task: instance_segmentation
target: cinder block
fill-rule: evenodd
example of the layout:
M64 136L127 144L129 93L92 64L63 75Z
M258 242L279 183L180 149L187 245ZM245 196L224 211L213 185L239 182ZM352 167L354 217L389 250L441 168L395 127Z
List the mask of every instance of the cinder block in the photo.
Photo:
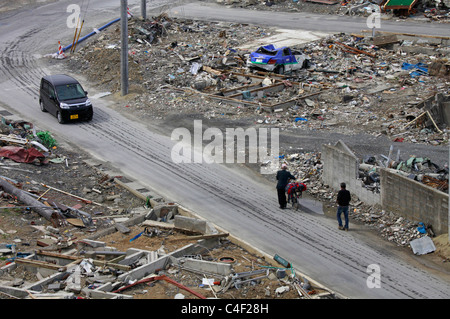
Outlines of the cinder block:
M204 220L178 215L174 217L174 226L177 228L189 231L196 232L203 234L206 234L207 230L207 222Z
M232 265L230 264L200 260L189 258L180 258L180 264L184 267L189 269L193 269L200 272L212 273L224 276L230 275L232 272Z

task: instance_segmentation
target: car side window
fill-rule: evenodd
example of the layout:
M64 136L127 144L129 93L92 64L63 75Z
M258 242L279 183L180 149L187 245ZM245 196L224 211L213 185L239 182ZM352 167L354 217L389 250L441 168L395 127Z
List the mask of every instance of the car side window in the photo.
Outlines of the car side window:
M44 94L48 95L48 85L46 81L42 81L41 84L41 89Z
M52 85L49 84L48 89L48 93L50 98L54 98L56 97L55 92L55 91Z

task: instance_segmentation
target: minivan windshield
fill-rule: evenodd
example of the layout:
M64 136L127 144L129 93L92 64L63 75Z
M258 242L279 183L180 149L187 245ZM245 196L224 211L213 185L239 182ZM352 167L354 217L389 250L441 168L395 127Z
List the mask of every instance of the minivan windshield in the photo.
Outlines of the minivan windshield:
M56 90L59 100L62 101L74 99L84 98L85 97L85 93L83 89L80 84L76 83L77 84L69 84L56 86Z

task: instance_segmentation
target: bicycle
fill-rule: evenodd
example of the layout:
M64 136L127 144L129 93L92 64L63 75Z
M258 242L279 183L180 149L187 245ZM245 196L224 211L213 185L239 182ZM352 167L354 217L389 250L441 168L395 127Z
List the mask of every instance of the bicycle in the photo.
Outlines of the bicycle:
M299 206L300 199L302 196L303 191L306 190L306 185L302 183L294 182L296 183L292 183L288 184L287 190L288 196L288 202L291 202L292 207L294 210L298 210Z

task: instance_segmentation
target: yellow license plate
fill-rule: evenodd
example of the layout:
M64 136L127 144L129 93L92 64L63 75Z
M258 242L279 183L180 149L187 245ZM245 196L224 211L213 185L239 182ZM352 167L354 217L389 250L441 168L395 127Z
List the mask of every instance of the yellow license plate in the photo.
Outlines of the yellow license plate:
M78 119L78 114L73 114L75 115L70 115L70 119Z

